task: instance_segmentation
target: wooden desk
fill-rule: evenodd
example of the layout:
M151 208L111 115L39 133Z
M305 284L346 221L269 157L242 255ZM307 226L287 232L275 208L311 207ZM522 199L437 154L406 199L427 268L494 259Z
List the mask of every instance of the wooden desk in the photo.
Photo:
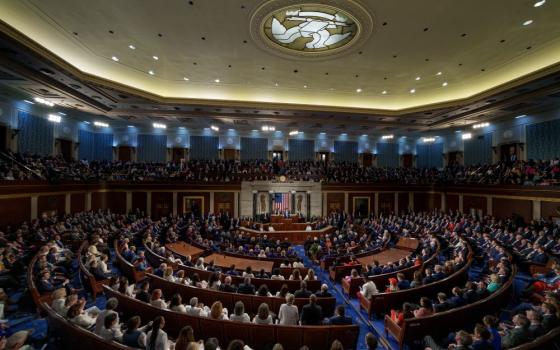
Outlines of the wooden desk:
M259 260L238 258L237 257L225 256L222 254L213 253L205 258L205 263L208 263L214 260L214 264L224 269L229 269L231 265L235 265L237 270L245 270L249 265L255 273L263 269L267 272L271 272L273 268L274 262L270 261Z
M390 248L390 249L385 250L373 255L365 256L361 258L356 258L360 263L365 266L369 265L375 260L379 261L380 264L383 265L390 262L395 262L410 255L410 251L401 249Z
M195 247L182 241L178 242L169 244L166 245L166 249L167 249L175 254L180 255L186 257L186 256L190 256L194 259L195 259L202 255L205 251L206 250Z
M303 244L308 237L318 237L325 234L333 232L337 229L331 226L328 226L320 230L304 231L306 230L292 231L259 231L244 227L240 227L239 230L244 233L248 234L252 237L256 237L266 235L269 239L274 240L279 240L284 241L285 237L291 244Z

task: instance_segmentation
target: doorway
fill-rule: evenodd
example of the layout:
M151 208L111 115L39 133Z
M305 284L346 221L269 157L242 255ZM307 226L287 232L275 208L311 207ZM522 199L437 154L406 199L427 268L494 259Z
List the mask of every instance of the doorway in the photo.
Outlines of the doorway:
M402 166L405 168L412 168L413 166L413 155L411 154L403 154L402 159Z
M373 163L373 155L370 153L366 153L362 154L362 163L363 167L371 167Z
M459 159L460 161L459 151L455 151L453 152L449 152L447 158L447 164L448 166L457 165L460 163Z
M277 160L283 160L283 151L273 151L272 154L272 158Z
M506 144L500 145L500 160L505 162L508 163L513 163L517 161L520 157L519 153L520 149L519 144L515 143L511 143L513 144Z
M6 126L4 125L0 125L0 152L4 152L7 151L7 134L8 130Z
M178 148L176 147L172 149L172 161L176 163L182 162L180 161L185 158L185 149L183 148Z
M127 146L120 146L118 149L118 160L121 161L128 162L132 160L132 149L134 148Z
M236 156L236 150L234 149L223 149L224 160L235 160Z
M328 163L329 161L329 152L320 152L318 153L319 161L322 162Z
M62 156L64 160L69 161L73 160L72 152L72 148L73 142L69 140L63 139L58 139L56 140L58 143L60 148L60 153Z

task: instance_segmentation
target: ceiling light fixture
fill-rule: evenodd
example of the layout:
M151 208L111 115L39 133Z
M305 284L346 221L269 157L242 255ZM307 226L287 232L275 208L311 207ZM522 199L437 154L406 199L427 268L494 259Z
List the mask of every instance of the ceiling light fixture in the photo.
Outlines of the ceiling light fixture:
M347 136L347 133L342 133L341 136Z
M210 126L211 130L218 132L220 130L218 126L212 125Z
M185 77L183 77L183 80L187 81L191 80L189 78Z
M52 122L59 123L61 122L62 117L59 115L53 114L49 114L48 116L48 120Z
M89 125L91 123L88 121L84 121L82 122Z
M410 90L410 93L413 94L416 92L416 88L415 90L414 88Z
M275 131L275 126L273 126L263 125L261 128L262 131Z
M446 82L445 82L441 84L443 85L441 86L445 87L449 84Z
M295 130L294 131L290 131L289 134L291 136L293 136L299 134L299 131Z
M166 125L161 123L154 123L152 124L154 128L161 129L166 129Z
M103 122L95 121L94 124L95 126L102 127L109 127L109 124Z
M463 141L464 140L468 140L472 138L472 134L470 133L465 133L461 135Z
M487 127L490 125L488 122L483 122L485 123L481 123L475 124L472 126L474 130L475 129Z
M136 126L130 125L126 126L129 128L133 128Z
M422 139L424 143L426 143L435 142L435 138L433 137L425 137Z
M520 119L525 117L528 115L522 114L524 115L519 115L514 118L516 119Z
M154 55L155 56L152 56L154 60L159 60L159 57Z
M215 79L214 82L216 83L220 83L220 79Z
M442 74L442 73L440 70L437 74L436 72L436 76L441 76Z
M149 70L148 72L150 75L154 75L155 74L153 70Z
M382 93L384 95L388 93L386 90L383 90Z
M279 86L279 83L276 82L274 85L277 87Z
M66 114L67 113L60 112L56 112L60 115L65 116Z
M363 91L361 90L363 89L360 88L356 89L357 94L358 93L361 93Z
M421 80L421 78L422 77L418 76L414 79L417 81Z
M22 100L26 103L31 104L36 104L34 102L27 100Z
M111 59L116 62L118 62L119 61L118 57L114 56L112 56Z
M463 131L459 130L456 130L455 133L460 133Z
M527 26L533 23L533 20L528 20L524 22L523 21L523 26Z
M47 106L52 107L55 105L53 102L46 100L40 97L36 97L35 96L34 101Z
M137 48L133 45L131 43L128 47L133 50L134 50Z
M390 134L392 135L384 135L383 134L382 139L386 140L389 139L393 139L394 137L394 135Z
M539 7L545 4L546 2L546 0L543 0L535 2L534 7Z
M306 88L309 86L305 85L302 87Z

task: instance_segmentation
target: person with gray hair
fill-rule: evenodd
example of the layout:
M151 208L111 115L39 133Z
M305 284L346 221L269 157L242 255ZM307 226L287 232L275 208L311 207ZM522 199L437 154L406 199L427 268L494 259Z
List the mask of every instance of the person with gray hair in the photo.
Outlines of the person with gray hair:
M118 304L118 300L115 298L109 298L106 303L106 305L105 310L101 311L98 316L96 320L95 328L94 330L95 334L100 335L102 330L104 326L104 321L106 316L112 313L116 314L117 315L116 320L116 324L120 324L118 314L114 310L117 308Z
M293 305L295 298L293 294L286 294L286 303L282 304L279 310L278 317L280 325L297 325L299 318L299 313L297 305Z
M189 305L186 306L186 312L188 315L195 316L207 317L208 313L208 308L203 305L203 304L199 302L197 297L192 297L189 302Z

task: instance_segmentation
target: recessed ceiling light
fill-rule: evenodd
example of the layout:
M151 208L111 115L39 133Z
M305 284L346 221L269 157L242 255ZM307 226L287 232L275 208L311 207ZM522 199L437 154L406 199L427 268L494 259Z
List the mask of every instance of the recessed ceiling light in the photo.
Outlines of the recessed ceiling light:
M134 126L133 125L129 125L126 127L130 128L134 128Z
M410 93L413 94L417 91L413 88L413 89L410 90Z
M34 102L27 100L23 100L24 102L30 104L34 104Z
M437 76L443 75L442 74L441 70L440 72L436 73L436 77Z
M150 75L154 75L155 74L153 70L149 70L148 72Z
M327 133L323 132L320 132L320 135L325 135Z
M111 59L116 62L118 62L119 61L118 57L114 56L112 56Z
M302 87L306 88L309 86L305 85Z
M133 45L131 43L128 47L133 50L134 50L137 48Z
M278 87L280 85L277 83L275 83L275 86Z
M216 83L220 83L220 79L215 79L214 82Z
M56 112L59 114L65 116L66 114L67 113L60 112Z
M455 133L460 133L463 131L459 130L456 130Z
M95 126L102 127L109 127L109 124L103 122L95 121L94 124Z
M153 128L160 129L166 129L166 125L162 123L153 123L152 126L153 124Z
M363 134L362 137L367 137L367 134Z
M516 119L520 119L526 117L526 116L524 113L523 115L519 115L514 118Z
M387 92L388 91L384 90L383 89L382 94L386 95L384 94L387 94Z
M361 90L363 89L360 88L356 89L357 94L358 93L361 93L363 91Z
M253 128L252 132L258 132L258 130L254 129Z
M418 76L414 79L417 81L421 80L421 78L422 77Z
M443 85L441 86L445 87L449 84L446 82L445 82L441 84Z
M523 23L524 27L525 26L529 25L533 23L533 20L528 20L524 22Z
M154 55L153 58L155 60L159 60L159 57Z
M53 114L49 114L48 116L48 120L52 122L59 123L61 122L62 117L59 115Z
M540 0L542 1L537 1L534 5L534 7L539 7L545 4L546 2L546 0Z
M347 133L342 133L341 136L347 136Z
M89 121L83 121L83 123L87 124L91 124L90 123Z

